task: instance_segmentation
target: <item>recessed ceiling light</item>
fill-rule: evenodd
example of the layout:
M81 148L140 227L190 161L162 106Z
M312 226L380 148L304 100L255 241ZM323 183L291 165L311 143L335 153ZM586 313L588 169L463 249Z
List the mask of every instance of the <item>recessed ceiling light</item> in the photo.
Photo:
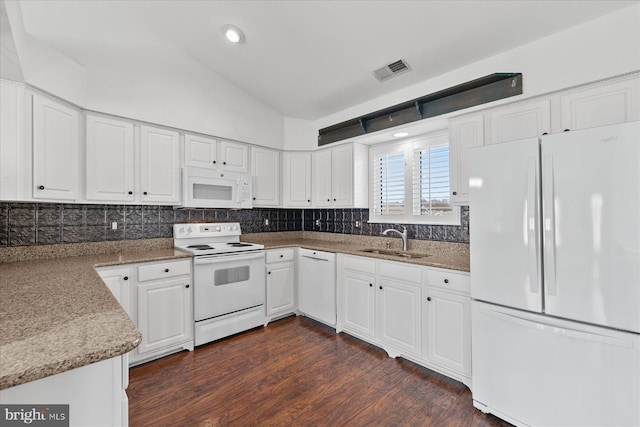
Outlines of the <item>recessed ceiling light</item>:
M399 138L408 136L410 134L407 132L398 132L393 134L394 137Z
M222 27L222 32L227 40L235 44L239 44L245 42L245 36L243 32L237 27L233 25L227 24Z

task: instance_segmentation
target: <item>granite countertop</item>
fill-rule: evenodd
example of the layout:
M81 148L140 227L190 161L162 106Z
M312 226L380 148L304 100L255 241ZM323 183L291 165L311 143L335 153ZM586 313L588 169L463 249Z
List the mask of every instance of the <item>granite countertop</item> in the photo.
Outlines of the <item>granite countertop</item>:
M141 335L130 318L113 296L96 271L94 267L110 266L191 257L187 253L170 248L47 259L40 259L0 263L0 390L4 389L124 354L137 347L141 341Z
M400 239L391 240L387 238L354 236L334 235L326 233L308 232L302 232L297 236L290 238L279 233L243 234L243 240L264 245L266 249L272 249L290 247L299 247L316 250L354 255L440 268L466 272L470 272L469 249L467 244L426 241L409 240L409 253L429 255L422 258L406 258L398 256L363 252L363 249L386 249L386 242L392 242L391 250L401 251ZM278 234L282 236L274 236Z

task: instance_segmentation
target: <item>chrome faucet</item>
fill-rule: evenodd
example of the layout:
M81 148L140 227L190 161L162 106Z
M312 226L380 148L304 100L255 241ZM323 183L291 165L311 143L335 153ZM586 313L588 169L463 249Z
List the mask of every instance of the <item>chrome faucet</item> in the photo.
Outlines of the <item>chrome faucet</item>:
M397 233L397 234L401 236L403 245L403 251L407 251L407 228L403 226L402 225L403 231L401 232L392 228L382 231L382 235L387 235L391 232Z

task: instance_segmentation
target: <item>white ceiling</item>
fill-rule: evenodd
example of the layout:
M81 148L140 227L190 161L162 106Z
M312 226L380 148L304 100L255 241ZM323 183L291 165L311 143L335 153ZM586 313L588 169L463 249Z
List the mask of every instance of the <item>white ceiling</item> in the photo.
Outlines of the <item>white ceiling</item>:
M179 60L170 56L177 49L227 79L286 116L314 120L439 75L468 64L634 4L639 1L526 1L522 0L498 1L268 1L117 0L68 1L21 1L25 30L36 37L88 68L107 59L114 64L142 58L151 66ZM371 71L399 58L405 59L414 70L381 83L374 78ZM222 24L235 24L246 33L246 44L232 45L222 38ZM519 70L494 70L504 72Z

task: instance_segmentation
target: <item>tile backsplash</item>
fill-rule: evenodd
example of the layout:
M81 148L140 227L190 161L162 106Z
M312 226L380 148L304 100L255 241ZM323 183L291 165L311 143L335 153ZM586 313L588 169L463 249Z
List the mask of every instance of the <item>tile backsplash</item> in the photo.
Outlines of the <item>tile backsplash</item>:
M212 209L208 210L175 210L170 206L126 205L55 204L45 203L16 203L0 202L0 247L49 244L144 239L171 237L173 223L220 222L240 222L243 232L249 233L302 230L376 236L393 224L368 224L368 209L267 209L259 208L243 210ZM409 239L432 240L469 243L468 208L462 207L462 226L408 225ZM117 230L111 230L111 221L117 221Z

